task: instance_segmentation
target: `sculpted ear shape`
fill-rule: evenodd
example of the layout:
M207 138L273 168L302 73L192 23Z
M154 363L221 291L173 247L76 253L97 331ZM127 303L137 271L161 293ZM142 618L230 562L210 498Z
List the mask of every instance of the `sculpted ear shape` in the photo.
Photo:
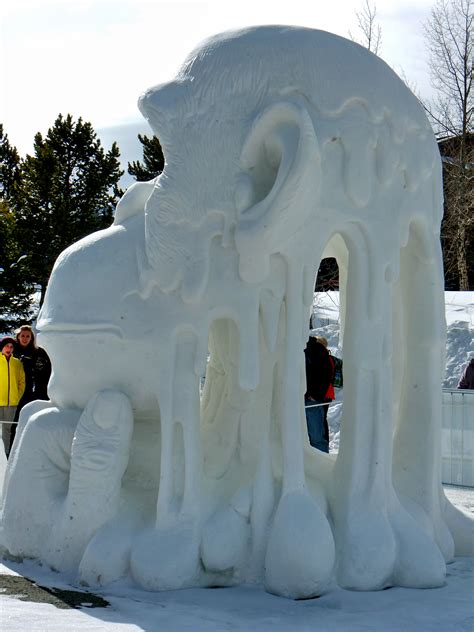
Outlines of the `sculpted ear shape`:
M258 282L264 279L269 269L269 259L272 254L285 251L285 245L294 234L305 227L308 217L314 210L320 188L321 176L321 157L312 119L304 103L287 100L273 104L258 115L244 143L241 154L241 164L243 168L235 193L238 218L235 236L237 249L240 255L239 272L242 279L248 282Z

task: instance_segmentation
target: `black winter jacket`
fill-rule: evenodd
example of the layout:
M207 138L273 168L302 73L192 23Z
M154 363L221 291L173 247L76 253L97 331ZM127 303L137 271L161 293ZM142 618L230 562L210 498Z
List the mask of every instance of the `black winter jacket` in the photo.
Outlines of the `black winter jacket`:
M470 363L466 366L460 379L457 388L462 389L474 389L474 358L471 358Z
M51 373L51 363L47 352L41 347L35 347L30 344L26 348L16 343L13 355L17 358L21 360L25 373L25 380L26 382L24 394L20 405L24 405L29 402L37 399L48 400L47 387Z
M333 367L327 349L313 337L310 337L305 350L306 372L306 380L307 388L305 398L311 397L318 402L324 402L325 396L333 377Z

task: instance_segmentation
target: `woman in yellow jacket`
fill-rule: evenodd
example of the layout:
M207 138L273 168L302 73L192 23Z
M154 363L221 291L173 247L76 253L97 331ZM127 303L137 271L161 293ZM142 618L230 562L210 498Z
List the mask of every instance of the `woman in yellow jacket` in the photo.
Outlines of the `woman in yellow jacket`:
M22 363L17 358L13 357L14 339L10 337L5 337L0 342L0 421L5 422L11 422L14 418L16 408L25 389L25 375ZM11 423L2 423L2 438L7 458L9 451Z

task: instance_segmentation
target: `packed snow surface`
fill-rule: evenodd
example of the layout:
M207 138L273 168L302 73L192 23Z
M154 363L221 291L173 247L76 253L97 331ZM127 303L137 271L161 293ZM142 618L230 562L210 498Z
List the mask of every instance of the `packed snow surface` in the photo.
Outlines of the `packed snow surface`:
M337 588L316 599L296 601L276 597L255 586L245 586L217 589L190 589L156 593L142 591L121 582L99 593L111 604L105 608L60 609L47 603L36 603L11 595L1 595L5 590L4 573L16 573L28 577L42 586L66 589L85 590L71 584L66 575L54 573L32 562L0 564L0 620L2 632L133 632L162 630L168 632L221 632L225 630L243 632L254 630L261 632L351 632L355 630L366 632L458 632L471 630L474 617L473 597L474 587L474 571L472 558L457 558L449 567L445 586L429 590L395 588L374 592L353 592ZM468 497L471 510L474 503L474 491L468 492L464 490L457 495ZM91 602L85 594L83 604Z

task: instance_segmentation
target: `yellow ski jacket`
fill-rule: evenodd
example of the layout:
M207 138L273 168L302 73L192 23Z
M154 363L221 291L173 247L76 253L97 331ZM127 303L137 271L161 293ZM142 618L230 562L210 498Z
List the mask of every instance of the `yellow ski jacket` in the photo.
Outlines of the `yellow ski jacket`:
M25 374L21 361L11 355L9 361L4 354L0 353L0 406L17 406L25 389Z

